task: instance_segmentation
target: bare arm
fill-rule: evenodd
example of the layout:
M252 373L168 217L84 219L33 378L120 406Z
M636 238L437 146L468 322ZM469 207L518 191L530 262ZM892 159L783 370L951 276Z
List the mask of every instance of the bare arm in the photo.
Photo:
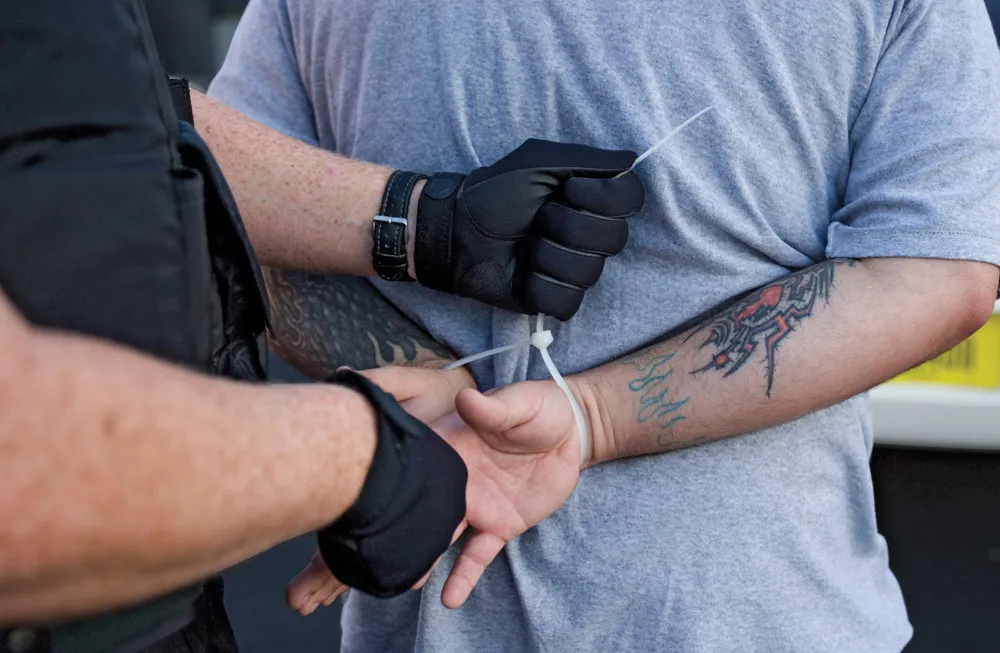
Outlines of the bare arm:
M95 340L33 329L24 323L0 292L0 520L6 525L0 531L0 623L68 618L145 599L208 576L276 544L329 523L353 503L364 480L374 447L374 416L363 398L345 389L323 385L265 387L207 378Z
M372 219L378 212L385 187L392 169L349 159L305 144L253 120L247 116L193 90L192 101L196 125L223 171L237 201L249 235L262 264L270 267L371 276ZM417 201L410 204L408 247L411 277L415 278L413 251ZM417 197L424 186L422 181L414 190L413 197Z
M999 272L993 265L970 262L921 259L872 259L860 261L826 261L765 286L683 333L628 357L574 377L575 388L583 400L594 430L593 462L675 450L754 431L791 421L859 394L952 347L978 329L993 311Z

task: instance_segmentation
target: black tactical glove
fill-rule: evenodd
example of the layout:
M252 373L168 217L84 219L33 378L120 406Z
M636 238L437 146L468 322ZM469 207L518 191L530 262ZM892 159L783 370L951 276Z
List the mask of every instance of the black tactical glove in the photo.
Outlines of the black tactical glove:
M417 280L423 285L513 311L527 313L541 312L566 321L579 310L585 291L599 280L606 258L621 252L629 238L626 219L640 211L644 203L644 187L634 172L613 178L629 169L637 155L630 151L609 151L581 145L529 140L492 166L477 169L467 176L445 172L431 176L420 197L417 215L415 257Z
M378 420L378 442L371 466L358 500L340 519L318 533L319 549L327 566L340 581L367 594L379 597L392 597L406 592L427 573L450 545L452 536L466 514L465 499L467 472L464 462L453 449L428 427L405 412L392 397L356 372L345 370L334 375L328 381L355 389L367 398L375 410Z

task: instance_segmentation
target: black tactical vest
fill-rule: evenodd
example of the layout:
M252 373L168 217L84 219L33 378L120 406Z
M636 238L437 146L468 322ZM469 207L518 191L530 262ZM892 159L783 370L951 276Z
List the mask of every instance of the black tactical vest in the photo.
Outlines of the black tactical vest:
M258 382L266 378L265 329L269 312L262 278L234 202L212 157L190 123L178 120L189 108L174 107L139 0L84 2L74 0L5 0L0 7L0 286L28 320L34 324L98 336L208 374ZM0 653L136 650L184 625L201 590L199 585L112 615L56 627L0 630Z

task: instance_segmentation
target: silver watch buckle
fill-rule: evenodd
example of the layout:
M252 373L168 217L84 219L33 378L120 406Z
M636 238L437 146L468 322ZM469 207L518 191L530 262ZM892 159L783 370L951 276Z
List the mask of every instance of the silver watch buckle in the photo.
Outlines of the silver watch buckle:
M380 222L384 223L404 225L404 227L408 225L408 221L406 218L398 217L393 217L381 215L377 215L373 218L372 231L373 238L374 240L376 224ZM404 242L408 242L408 230L404 230Z

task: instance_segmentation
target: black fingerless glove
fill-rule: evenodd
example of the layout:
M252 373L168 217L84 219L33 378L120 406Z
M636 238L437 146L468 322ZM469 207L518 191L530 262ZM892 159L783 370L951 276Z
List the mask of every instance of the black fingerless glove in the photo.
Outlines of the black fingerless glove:
M318 533L319 548L325 562L336 577L348 586L377 597L392 597L407 591L428 572L450 545L453 534L465 516L467 471L464 462L453 449L428 427L405 412L391 396L357 373L345 369L327 381L349 387L363 394L375 409L378 421L378 440L373 460L359 498L341 518Z
M467 176L445 172L431 176L420 197L417 214L415 260L417 280L425 286L521 313L545 313L566 321L579 310L585 291L598 281L606 258L620 253L628 240L627 218L639 212L644 204L644 188L638 176L631 172L615 180L637 159L635 152L604 150L580 145L530 140L492 166L477 169Z

